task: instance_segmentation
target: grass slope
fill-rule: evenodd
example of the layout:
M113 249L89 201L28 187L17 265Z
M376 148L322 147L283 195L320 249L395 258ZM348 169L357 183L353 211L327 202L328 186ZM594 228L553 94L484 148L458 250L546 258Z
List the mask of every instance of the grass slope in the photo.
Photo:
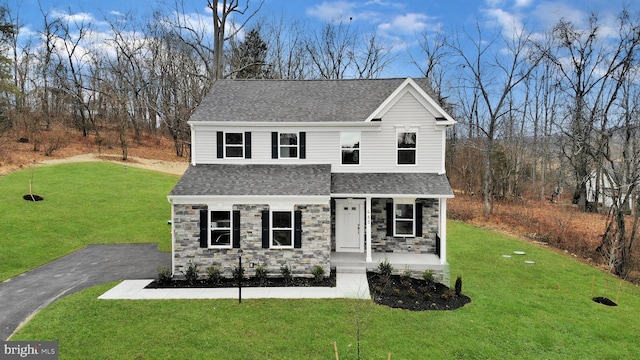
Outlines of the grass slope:
M114 284L104 284L64 298L45 309L26 325L12 340L58 340L60 344L60 359L136 359L334 359L333 342L337 342L340 359L357 358L356 317L361 321L361 359L386 359L389 352L393 359L608 359L635 358L640 351L637 335L640 331L640 289L623 282L618 307L607 307L591 301L592 282L595 278L595 296L604 295L616 300L618 281L594 268L557 253L492 232L456 222L449 222L449 252L452 277L463 276L463 292L472 298L472 302L459 310L414 312L378 306L369 301L347 300L246 300L239 304L233 300L185 300L121 301L95 299ZM527 255L504 258L502 254L511 254L515 250L525 251ZM524 264L524 260L536 261L535 265Z
M158 242L162 251L170 251L170 227L165 223L170 217L170 205L165 198L179 177L110 163L95 162L91 163L77 163L38 167L34 169L15 172L0 178L0 281L37 267L90 244ZM29 182L33 175L33 193L44 197L45 201L35 202L24 201L22 196L29 193Z

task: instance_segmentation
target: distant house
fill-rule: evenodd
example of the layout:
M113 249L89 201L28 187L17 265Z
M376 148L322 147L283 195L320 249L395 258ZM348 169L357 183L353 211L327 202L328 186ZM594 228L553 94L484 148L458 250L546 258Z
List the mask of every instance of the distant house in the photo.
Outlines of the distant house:
M591 203L597 203L605 208L608 208L614 205L614 201L625 200L620 198L627 192L627 188L620 188L610 177L610 171L604 171L599 173L596 171L591 171L586 183L587 193L587 201ZM634 200L634 196L630 196L627 210L633 211L635 207ZM636 189L637 189L640 184L636 184Z
M414 271L433 269L443 280L448 281L446 221L447 201L453 194L445 172L445 132L455 121L433 100L426 79L400 79L352 80L218 80L190 118L192 157L190 166L168 196L172 206L173 273L180 275L190 263L196 264L203 275L209 266L219 266L227 277L237 265L239 249L248 274L260 265L276 276L283 265L289 266L294 276L310 276L315 267L320 266L328 273L331 267L354 266L374 268L386 258L400 271L409 268Z

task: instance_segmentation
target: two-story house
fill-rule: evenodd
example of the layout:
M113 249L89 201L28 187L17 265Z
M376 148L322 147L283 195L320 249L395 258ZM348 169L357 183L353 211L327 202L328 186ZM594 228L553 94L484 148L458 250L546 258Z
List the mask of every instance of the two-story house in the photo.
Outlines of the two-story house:
M173 273L179 275L191 262L197 265L203 276L208 266L219 266L227 277L238 263L238 251L242 249L242 258L249 276L253 266L262 265L271 275L279 275L281 265L289 265L294 276L310 276L315 266L322 266L328 275L331 266L339 264L375 268L386 257L399 271L409 267L416 272L431 268L448 282L448 264L446 258L446 202L453 194L445 173L445 132L455 121L432 99L426 79L401 79L347 80L218 80L190 118L192 158L191 164L168 197L172 205Z

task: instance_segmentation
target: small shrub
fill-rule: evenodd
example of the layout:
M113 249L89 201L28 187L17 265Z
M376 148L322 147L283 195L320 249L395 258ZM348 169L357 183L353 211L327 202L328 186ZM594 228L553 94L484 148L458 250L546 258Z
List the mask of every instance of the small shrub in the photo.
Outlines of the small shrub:
M401 276L400 274L401 280L406 281L410 280L412 273L410 269L409 268L405 268L401 274Z
M447 301L452 299L455 297L455 293L453 290L449 289L446 289L441 296L443 300Z
M375 285L374 292L378 294L382 294L383 290L383 287L379 285L377 285L376 287Z
M432 269L428 269L423 272L422 277L427 283L432 283L434 280L434 272Z
M267 275L267 271L265 267L261 265L258 265L256 268L255 273L255 277L258 279L259 283L260 286L264 286L265 282L266 284Z
M455 293L457 296L461 295L462 287L462 278L459 276L458 276L455 282L455 286L454 287L455 289Z
M189 285L193 285L197 282L198 278L198 272L196 264L192 262L189 262L186 271L181 271L185 277L185 279Z
M385 277L390 277L393 271L393 266L389 263L387 258L385 258L385 260L379 263L378 267L379 273Z
M285 283L286 284L290 284L292 281L292 275L290 266L286 265L282 265L280 268L280 272L282 276Z
M220 282L221 276L221 272L218 266L212 266L207 268L207 279L209 283L213 284L217 284Z
M418 292L415 289L411 288L410 287L407 292L410 297L415 298L418 296Z
M162 285L167 285L171 283L172 281L172 277L171 270L169 266L162 266L158 268L158 273L157 282Z
M237 266L232 269L232 274L233 278L238 282L245 278L245 271L244 267L240 266Z
M425 290L423 293L423 296L425 300L430 301L431 301L432 297L432 295L430 291L429 290Z
M396 296L399 296L401 292L400 289L397 288L393 288L392 290L392 294Z
M314 280L316 283L320 283L324 279L325 271L323 267L318 265L314 267L314 268L312 271L313 277L314 275Z

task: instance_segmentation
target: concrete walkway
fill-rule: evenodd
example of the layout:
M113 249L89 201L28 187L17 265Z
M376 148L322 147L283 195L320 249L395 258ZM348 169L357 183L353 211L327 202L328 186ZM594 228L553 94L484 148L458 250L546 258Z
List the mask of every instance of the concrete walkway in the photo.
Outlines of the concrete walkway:
M92 245L35 269L0 283L0 340L6 340L23 323L40 310L62 297L99 284L126 279L146 279L155 277L159 266L171 264L171 254L159 252L157 244L123 244L121 245Z
M350 269L348 273L341 272L339 267L336 272L336 287L242 287L242 299L268 298L289 299L298 299L311 298L318 299L341 298L371 299L364 267L359 271L354 271ZM131 300L152 299L238 299L238 288L188 288L176 289L144 289L152 280L147 280L125 280L99 297L99 299L127 299Z

